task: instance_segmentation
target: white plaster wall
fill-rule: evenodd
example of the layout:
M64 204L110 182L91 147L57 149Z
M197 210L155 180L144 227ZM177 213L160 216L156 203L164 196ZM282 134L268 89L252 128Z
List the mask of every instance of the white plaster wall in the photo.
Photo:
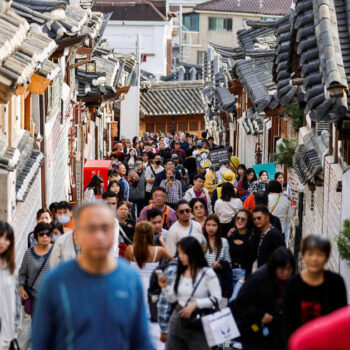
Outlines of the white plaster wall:
M121 103L120 130L120 136L124 136L127 138L132 139L136 135L140 135L140 128L139 105L139 98L140 100L139 92L139 88L136 86L131 86L129 90L124 99Z
M109 45L118 53L132 53L136 54L136 46L137 34L141 34L141 53L155 54L155 56L147 56L147 62L141 62L141 69L145 70L154 74L158 77L166 74L167 60L167 37L169 33L168 26L171 25L167 22L127 21L109 21L104 34L104 37L108 39Z

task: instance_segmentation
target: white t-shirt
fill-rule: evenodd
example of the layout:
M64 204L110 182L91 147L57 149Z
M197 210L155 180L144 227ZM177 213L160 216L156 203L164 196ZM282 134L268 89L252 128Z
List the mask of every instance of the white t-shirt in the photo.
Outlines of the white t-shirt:
M165 169L161 166L160 165L158 169L155 168L151 165L149 166L146 168L145 175L146 181L155 177L152 171L151 166L152 166L153 170L154 170L155 174L157 174ZM153 183L148 183L146 182L146 192L150 192L152 191Z
M220 199L215 202L214 211L219 217L220 221L220 223L229 223L237 212L239 210L243 208L243 204L240 198L231 198L230 202L224 201Z
M186 226L183 226L177 221L172 225L168 231L166 241L166 243L172 255L175 256L177 243L183 238L193 233L198 233L202 234L202 229L201 224L195 221L191 220L190 225ZM191 229L192 226L192 231Z

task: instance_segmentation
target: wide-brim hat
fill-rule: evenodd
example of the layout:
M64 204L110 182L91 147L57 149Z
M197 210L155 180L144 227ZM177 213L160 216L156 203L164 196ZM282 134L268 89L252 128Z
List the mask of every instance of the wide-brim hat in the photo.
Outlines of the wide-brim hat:
M222 172L221 170L222 183L227 182L234 184L235 182L235 174L230 170L223 170Z

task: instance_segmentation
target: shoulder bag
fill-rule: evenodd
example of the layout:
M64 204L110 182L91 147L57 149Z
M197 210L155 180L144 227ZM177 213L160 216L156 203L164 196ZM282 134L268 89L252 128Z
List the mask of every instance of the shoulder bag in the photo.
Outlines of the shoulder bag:
M213 313L219 309L218 304L216 298L212 297L214 298L210 298L213 304L213 308L207 308L201 309L197 308L194 310L189 318L181 318L181 322L183 327L201 330L203 329L201 318L206 315ZM195 286L192 292L185 305L185 307L187 306L198 287L203 278L205 274L205 270L201 276L199 280Z
M44 260L33 281L31 286L27 284L26 283L23 287L25 290L28 296L28 299L27 299L23 302L24 310L28 315L31 315L33 311L34 303L34 298L32 294L33 286L34 286L36 281L41 273L44 266L49 256L47 256Z

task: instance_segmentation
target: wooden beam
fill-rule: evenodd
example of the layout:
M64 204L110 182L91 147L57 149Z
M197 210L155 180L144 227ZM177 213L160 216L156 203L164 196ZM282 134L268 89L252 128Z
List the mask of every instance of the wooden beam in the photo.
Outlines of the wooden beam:
M76 52L77 54L82 55L87 55L92 53L94 49L89 47L79 47Z
M50 80L35 73L34 73L31 78L31 82L29 86L28 85L28 90L29 92L38 94L43 95L46 90L51 83L51 80Z
M275 109L271 109L269 108L265 109L265 114L268 116L277 116L277 115L285 113L286 110L285 107L281 107L281 106Z
M31 131L31 94L29 94L25 100L24 111L24 129L30 131Z

